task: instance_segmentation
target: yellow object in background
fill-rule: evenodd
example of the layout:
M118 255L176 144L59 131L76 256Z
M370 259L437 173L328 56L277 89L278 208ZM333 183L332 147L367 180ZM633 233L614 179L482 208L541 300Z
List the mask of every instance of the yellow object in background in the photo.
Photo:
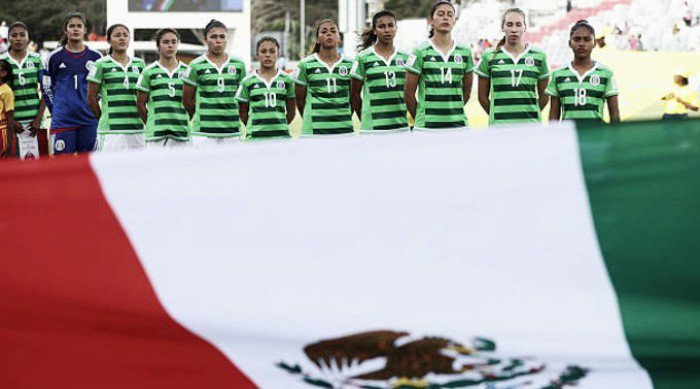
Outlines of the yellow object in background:
M675 96L664 101L664 114L687 114L689 111L686 106L677 100L678 99L697 107L699 105L697 93L688 85L683 86L675 85L670 92Z

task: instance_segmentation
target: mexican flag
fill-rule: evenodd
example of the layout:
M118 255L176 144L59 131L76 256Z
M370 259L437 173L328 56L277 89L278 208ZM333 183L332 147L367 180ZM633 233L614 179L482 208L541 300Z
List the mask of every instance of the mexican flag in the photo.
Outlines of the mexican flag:
M577 127L570 123L546 127L518 127L454 133L423 133L249 143L219 149L99 154L26 163L3 163L0 167L0 363L1 388L535 388L700 388L700 121L632 123L609 127Z

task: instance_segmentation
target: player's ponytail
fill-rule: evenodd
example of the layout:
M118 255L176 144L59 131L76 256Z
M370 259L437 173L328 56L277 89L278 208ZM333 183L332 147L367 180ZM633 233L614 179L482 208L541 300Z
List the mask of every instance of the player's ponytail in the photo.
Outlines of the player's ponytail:
M316 24L314 32L314 36L316 37L316 42L313 48L312 53L316 53L320 52L321 46L319 42L318 41L318 35L320 31L321 26L326 23L333 23L336 27L337 28L337 25L335 21L331 19L323 19Z
M505 28L505 20L507 16L511 13L517 13L522 16L524 25L527 26L527 20L525 12L520 8L509 8L504 11L501 20L501 28ZM495 49L495 53L499 53L506 42L506 36L504 35L502 39L497 44Z
M121 27L125 29L130 33L129 29L126 25L118 23L110 26L107 30L106 36L108 42L111 42L111 36L115 29L119 27ZM111 45L111 43L107 54L112 55L113 53L113 49Z
M359 35L361 42L357 47L358 51L364 50L371 46L377 42L378 38L374 31L376 29L376 25L379 18L387 16L397 20L393 12L385 10L383 10L376 13L373 17L371 26L363 30Z
M437 0L435 1L434 1L429 10L429 19L432 19L434 14L437 10L437 9L440 5L447 4L451 6L456 13L456 9L454 5L451 1L445 0ZM433 26L431 26L429 30L429 32L428 37L431 38L435 35L435 30Z

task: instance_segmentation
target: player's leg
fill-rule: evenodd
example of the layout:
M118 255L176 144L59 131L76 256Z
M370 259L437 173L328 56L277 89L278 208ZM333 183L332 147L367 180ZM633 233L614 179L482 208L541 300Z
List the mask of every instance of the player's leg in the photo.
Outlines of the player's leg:
M51 143L53 146L53 152L55 155L62 154L71 154L75 153L77 149L77 145L78 129L51 129Z
M90 152L95 151L97 144L97 125L90 126L84 126L80 128L77 132L77 153Z

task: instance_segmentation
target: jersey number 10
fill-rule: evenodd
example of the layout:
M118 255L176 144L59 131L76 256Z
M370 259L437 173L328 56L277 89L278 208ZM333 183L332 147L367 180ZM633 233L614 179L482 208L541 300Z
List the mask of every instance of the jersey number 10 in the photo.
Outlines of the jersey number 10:
M276 107L277 103L277 97L276 93L264 93L265 105L266 108L271 108Z

